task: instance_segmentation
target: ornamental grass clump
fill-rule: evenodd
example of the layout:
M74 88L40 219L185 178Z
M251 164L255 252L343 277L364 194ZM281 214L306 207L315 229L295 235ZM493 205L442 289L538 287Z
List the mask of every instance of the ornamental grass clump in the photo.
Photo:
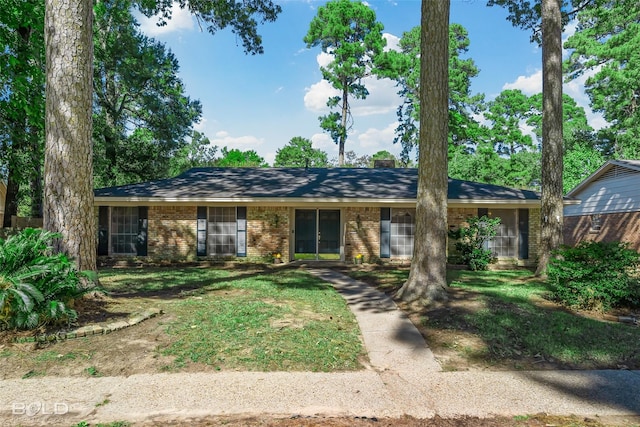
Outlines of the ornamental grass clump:
M565 305L585 309L600 309L606 311L612 308L624 306L636 307L640 305L640 284L638 274L638 267L640 263L640 254L629 247L628 243L614 242L609 243L599 242L581 242L575 247L564 247L555 252L555 257L551 259L548 272L549 281L553 286L552 296Z
M77 313L71 307L76 299L88 292L95 292L97 288L84 286L84 282L93 279L89 272L79 272L65 254L53 252L52 243L61 236L56 233L29 228L4 240L0 238L0 330L15 329L33 329L43 326L65 322L71 322L77 318Z

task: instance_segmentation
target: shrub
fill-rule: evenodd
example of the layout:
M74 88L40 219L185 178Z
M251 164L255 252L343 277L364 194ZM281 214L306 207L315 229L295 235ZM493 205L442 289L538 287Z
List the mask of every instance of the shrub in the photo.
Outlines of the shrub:
M613 307L625 305L637 306L640 302L640 287L637 276L637 268L640 262L640 254L628 248L629 244L617 242L608 243L598 242L581 242L575 247L563 247L554 253L555 257L550 260L548 275L550 282L554 286L553 297L566 305L586 309L598 309L607 310Z
M87 272L78 272L65 254L54 253L51 244L61 235L46 231L28 228L19 233L4 240L0 239L0 329L32 329L41 326L64 321L74 321L78 315L70 306L75 299L90 291L96 291L94 287L83 287L82 279L91 279Z
M457 240L455 244L456 249L459 251L462 262L472 270L486 270L489 264L495 262L495 258L493 254L490 250L485 248L485 243L496 235L498 227L500 223L500 218L490 218L486 216L474 217L467 220L468 226L453 230L448 233L450 237Z

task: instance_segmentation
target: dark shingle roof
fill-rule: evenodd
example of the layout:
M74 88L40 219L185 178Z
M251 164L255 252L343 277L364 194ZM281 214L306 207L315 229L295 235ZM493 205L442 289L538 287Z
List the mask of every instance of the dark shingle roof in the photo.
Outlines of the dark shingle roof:
M95 190L95 197L135 198L140 199L177 199L181 200L213 198L218 199L235 199L239 198L266 199L294 198L311 199L347 199L351 198L384 200L415 199L417 194L418 169L383 168L377 169L345 168L194 168L174 178L100 189ZM540 199L539 193L529 191L453 179L449 179L448 200L503 201L507 202L536 201Z

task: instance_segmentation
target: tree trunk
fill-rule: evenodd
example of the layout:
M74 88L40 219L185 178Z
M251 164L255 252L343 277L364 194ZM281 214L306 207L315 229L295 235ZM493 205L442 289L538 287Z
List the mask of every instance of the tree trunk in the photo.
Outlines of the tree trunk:
M344 166L344 149L346 140L347 128L347 122L349 110L348 103L348 90L347 83L343 82L344 87L342 97L342 112L341 121L342 131L340 136L339 145L339 153L338 162L339 166Z
M542 46L543 68L543 102L541 183L542 187L541 214L541 236L538 266L536 275L545 277L552 251L556 249L563 243L563 187L562 183L563 163L562 60L562 43L561 0L542 0Z
M446 264L447 214L448 181L447 170L448 138L448 104L449 94L448 81L449 37L449 20L450 0L422 0L421 37L420 117L419 168L416 222L413 257L409 278L398 293L398 297L405 301L416 304L425 305L435 301L447 299Z
M11 227L11 217L15 215L17 216L18 206L18 195L19 187L18 183L13 176L13 172L10 170L9 171L6 190L3 223L3 227L7 228Z
M56 249L69 255L80 270L96 270L96 228L93 201L92 148L92 73L93 59L92 26L92 0L45 0L46 94L44 193L43 217L45 229L63 234Z

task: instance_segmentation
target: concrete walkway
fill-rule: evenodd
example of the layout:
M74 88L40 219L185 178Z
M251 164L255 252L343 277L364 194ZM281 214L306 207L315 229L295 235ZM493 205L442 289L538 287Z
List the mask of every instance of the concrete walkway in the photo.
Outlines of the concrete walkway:
M396 417L406 414L421 418L437 415L444 417L468 416L518 415L540 413L586 416L640 416L640 371L541 371L519 372L443 372L419 332L387 296L362 283L325 268L312 267L309 272L334 284L348 302L359 323L371 365L362 371L338 373L278 372L273 373L241 372L134 375L128 377L15 379L0 381L0 425L72 425L83 420L92 423L125 420L133 422L147 420L188 422L205 416L270 414L284 416L294 415Z

